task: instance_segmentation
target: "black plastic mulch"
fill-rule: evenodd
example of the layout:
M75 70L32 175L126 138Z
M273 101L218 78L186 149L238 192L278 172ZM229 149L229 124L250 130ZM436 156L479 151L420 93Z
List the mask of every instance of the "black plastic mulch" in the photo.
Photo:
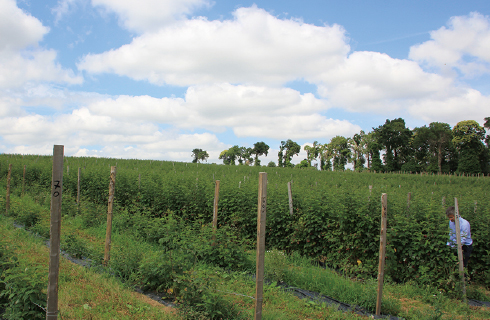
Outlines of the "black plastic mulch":
M356 305L353 306L334 299L330 297L314 292L294 287L290 287L284 284L279 285L286 290L291 292L299 298L304 299L308 299L315 302L320 303L325 303L330 306L338 306L337 310L347 312L353 312L360 315L374 317L374 319L382 319L399 320L403 319L394 316L388 315L381 315L377 316L365 309Z

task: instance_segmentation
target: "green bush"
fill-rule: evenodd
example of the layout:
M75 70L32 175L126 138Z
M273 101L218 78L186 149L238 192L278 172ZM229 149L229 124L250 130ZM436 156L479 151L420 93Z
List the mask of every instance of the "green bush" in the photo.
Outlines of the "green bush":
M3 317L7 319L17 320L24 319L44 319L45 317L46 300L47 298L44 292L46 283L45 269L37 267L22 267L17 264L6 269L2 273L0 277L0 282L2 285L2 289L0 293L0 301L3 301L2 307L6 309Z

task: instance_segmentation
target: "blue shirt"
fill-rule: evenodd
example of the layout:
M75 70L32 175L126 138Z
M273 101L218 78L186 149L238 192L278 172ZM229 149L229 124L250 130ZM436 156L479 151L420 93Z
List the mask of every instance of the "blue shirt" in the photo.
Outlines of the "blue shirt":
M470 223L466 220L461 217L459 217L460 228L461 238L461 244L464 245L470 245L474 242L473 241L471 237L470 227ZM455 222L449 221L449 225L450 231L449 235L450 237L449 241L446 245L451 245L451 247L457 245L456 233L456 229Z

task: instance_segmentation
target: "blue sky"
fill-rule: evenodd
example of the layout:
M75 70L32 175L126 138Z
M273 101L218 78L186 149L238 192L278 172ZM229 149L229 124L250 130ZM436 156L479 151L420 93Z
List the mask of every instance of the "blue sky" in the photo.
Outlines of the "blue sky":
M361 130L368 132L390 119L402 117L411 128L437 121L454 125L461 120L475 120L483 125L483 118L490 115L490 1L475 1L290 1L122 0L0 0L0 153L51 154L54 143L65 145L65 155L191 161L191 149L200 148L209 151L209 162L221 163L219 153L233 145L250 146L262 140L272 148L262 163L277 161L277 151L281 140L291 139L303 146L314 141L327 144L336 134L350 137ZM297 163L306 156L303 152L292 160Z

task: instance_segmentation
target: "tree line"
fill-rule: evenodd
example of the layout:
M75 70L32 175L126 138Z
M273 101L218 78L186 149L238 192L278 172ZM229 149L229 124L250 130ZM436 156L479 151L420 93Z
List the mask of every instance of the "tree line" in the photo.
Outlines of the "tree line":
M404 119L400 118L389 120L367 133L361 130L352 137L336 136L327 143L320 144L317 140L303 148L308 157L296 165L292 164L292 158L301 151L301 146L290 139L281 142L279 148L277 166L303 168L314 167L321 170L342 171L349 162L355 171L393 172L397 171L412 172L461 173L475 174L482 173L490 174L490 135L485 135L485 128L490 129L490 117L486 117L483 127L473 120L460 121L452 129L449 124L440 122L432 122L427 126L417 127L412 130L406 127ZM241 147L237 145L221 152L219 159L223 160L223 164L230 165L243 164L261 166L259 156L268 155L269 146L263 142L256 142L253 148ZM193 149L194 163L208 158L207 152L200 149ZM276 166L274 162L270 161L267 166Z

